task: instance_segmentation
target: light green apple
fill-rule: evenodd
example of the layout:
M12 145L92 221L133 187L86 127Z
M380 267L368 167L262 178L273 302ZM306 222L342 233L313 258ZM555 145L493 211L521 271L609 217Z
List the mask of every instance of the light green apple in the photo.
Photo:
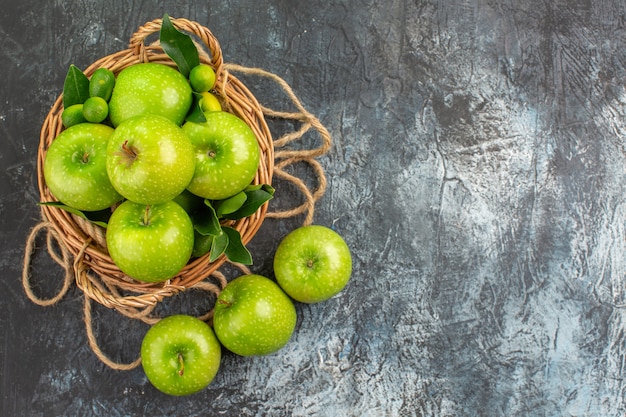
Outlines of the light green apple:
M309 225L297 228L288 234L279 244L274 256L274 271L277 282L289 296L298 301L305 303L315 303L327 300L342 291L349 281L352 271L352 259L350 250L344 239L336 231L321 225Z
M194 243L194 229L190 217L182 207L173 201L155 205L145 205L126 200L114 210L109 220L106 232L106 241L108 250L112 260L125 274L137 280L145 282L162 282L175 276L186 264L190 258Z
M127 199L143 204L157 204L172 200L184 190L192 179L195 169L195 156L190 140L183 130L172 121L161 116L152 115L136 116L126 120L117 127L108 142L106 166L109 177L116 190Z
M210 111L204 112L207 122L199 123L187 121L182 128L187 134L195 150L196 165L193 177L187 188L193 193L201 197L213 200L222 200L237 194L248 186L254 178L260 163L260 149L256 136L250 127L240 118L230 113L223 111Z
M66 205L82 211L97 211L105 209L122 200L122 196L118 193L112 185L107 174L106 165L106 152L108 141L114 131L111 127L102 124L86 123L81 123L72 126L61 132L52 142L47 151L44 162L44 179L52 194L61 202Z
M127 119L135 116L149 114L158 115L168 118L178 125L182 124L193 102L193 93L188 80L176 69L160 63L138 63L125 68L118 74L109 103L109 116L113 125L117 126Z
M251 274L241 276L229 282L220 294L215 305L213 321L216 335L224 347L234 353L242 356L265 355L278 351L289 341L294 331L297 319L296 311L292 301L275 282L263 276Z

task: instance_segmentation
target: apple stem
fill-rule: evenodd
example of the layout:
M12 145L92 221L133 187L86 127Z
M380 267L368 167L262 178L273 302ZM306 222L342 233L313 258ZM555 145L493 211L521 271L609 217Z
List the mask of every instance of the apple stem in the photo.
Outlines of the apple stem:
M178 357L179 367L178 374L181 376L183 376L184 372L184 359L182 354L180 353L178 353Z
M229 307L233 304L232 303L222 299L219 299L217 302L220 304L225 305Z
M124 151L133 161L137 156L136 148L135 150L134 147L128 145L128 140L125 140L121 147L122 147L123 152Z
M314 260L310 259L307 262L307 266L308 268L312 268L314 265Z
M150 223L150 205L146 205L143 218L143 225L148 226Z
M89 154L88 152L84 152L82 158L82 163L86 164L87 163L89 162Z

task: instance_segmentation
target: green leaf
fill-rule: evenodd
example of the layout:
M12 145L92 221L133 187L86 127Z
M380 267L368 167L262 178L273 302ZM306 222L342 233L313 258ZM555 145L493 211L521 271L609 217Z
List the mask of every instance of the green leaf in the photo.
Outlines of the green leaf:
M197 93L198 92L193 92L193 100L192 105L187 115L185 120L196 123L203 123L207 120L204 113L201 108L200 101L202 98L201 94Z
M254 213L266 202L273 198L274 190L271 186L267 185L266 189L262 187L258 189L255 187L250 190L244 191L247 198L240 208L231 213L225 213L223 217L228 219L235 220L250 216Z
M268 184L262 184L262 189L264 190L273 196L275 193L275 188Z
M200 210L193 216L193 222L195 230L199 233L203 235L209 235L216 236L221 234L221 226L218 218L214 209L209 200L204 199L206 209Z
M249 184L245 189L245 191L253 191L262 189L269 193L273 196L275 192L275 188L268 184Z
M111 211L108 209L100 211L92 212L84 212L72 207L65 205L60 202L41 202L38 204L42 205L55 207L64 210L81 218L97 225L106 229L108 225L108 218L110 217Z
M69 68L64 81L63 94L63 105L65 109L75 104L83 104L86 99L89 98L89 80L80 69L73 64L71 64Z
M198 51L196 46L190 36L179 31L172 24L167 14L165 13L160 31L160 42L161 46L165 52L177 65L180 72L187 78L191 70L200 63Z
M240 209L246 201L248 197L245 191L241 191L241 192L229 198L221 200L214 202L216 209L216 213L218 217L222 217L225 215L230 214Z
M252 191L262 189L262 187L266 184L251 184L247 186L244 191Z
M213 262L217 260L221 255L225 253L229 245L229 235L223 232L223 227L221 233L218 235L213 237L209 258L209 262Z
M252 265L252 257L250 253L244 245L243 245L239 231L231 227L223 226L222 229L224 234L228 236L229 242L225 252L226 255L230 261L246 265Z

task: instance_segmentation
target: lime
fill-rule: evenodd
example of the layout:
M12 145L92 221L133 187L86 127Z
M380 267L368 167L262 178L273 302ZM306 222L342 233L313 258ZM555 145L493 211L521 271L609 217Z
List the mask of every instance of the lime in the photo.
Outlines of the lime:
M87 121L83 115L83 104L74 104L64 109L61 115L62 124L67 128L76 124L83 123Z
M221 105L217 97L213 94L207 91L207 92L201 92L202 98L200 102L201 109L203 112L210 111L221 111L222 109Z
M82 109L82 113L85 119L89 122L95 123L99 123L105 120L108 115L108 104L104 98L98 96L87 98L87 100L84 103Z
M106 68L97 68L92 75L89 82L89 93L90 97L100 97L107 101L110 99L115 83L115 77L114 73L110 70Z
M204 235L200 234L196 229L194 232L194 247L192 253L192 257L200 257L204 255L210 251L214 240L214 236L210 235Z
M208 65L204 64L199 64L190 70L189 79L190 83L193 90L200 93L209 91L215 85L216 75L212 67Z

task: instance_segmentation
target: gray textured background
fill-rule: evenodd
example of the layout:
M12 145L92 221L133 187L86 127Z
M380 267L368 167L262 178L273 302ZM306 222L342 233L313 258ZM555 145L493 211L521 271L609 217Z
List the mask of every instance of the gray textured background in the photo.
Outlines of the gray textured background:
M266 416L623 416L626 412L624 373L626 346L623 317L626 311L624 164L626 5L623 1L558 0L340 1L243 0L239 1L121 1L22 1L4 3L0 11L0 246L0 362L0 416ZM35 157L41 123L59 92L69 63L83 67L100 57L124 48L138 25L167 13L196 20L209 27L221 42L226 61L268 70L286 78L307 108L319 117L333 135L333 150L320 159L328 175L328 191L317 207L315 222L336 228L354 250L354 279L340 296L317 306L298 305L299 321L293 340L279 353L261 358L242 358L226 353L218 376L209 388L191 397L171 398L154 391L140 369L114 372L98 361L87 344L82 318L82 294L75 287L55 307L37 307L26 298L20 284L23 243L29 230L38 220ZM95 330L106 353L121 362L135 360L146 326L94 305ZM271 276L271 257L279 239L303 219L266 222L250 246L256 261L254 271ZM36 289L52 294L62 276L43 252L35 258ZM261 101L277 108L290 108L280 91L254 78L247 83ZM179 297L163 307L163 314L207 307L192 295ZM299 198L289 187L278 185L277 207ZM270 122L276 135L289 130L290 124Z

